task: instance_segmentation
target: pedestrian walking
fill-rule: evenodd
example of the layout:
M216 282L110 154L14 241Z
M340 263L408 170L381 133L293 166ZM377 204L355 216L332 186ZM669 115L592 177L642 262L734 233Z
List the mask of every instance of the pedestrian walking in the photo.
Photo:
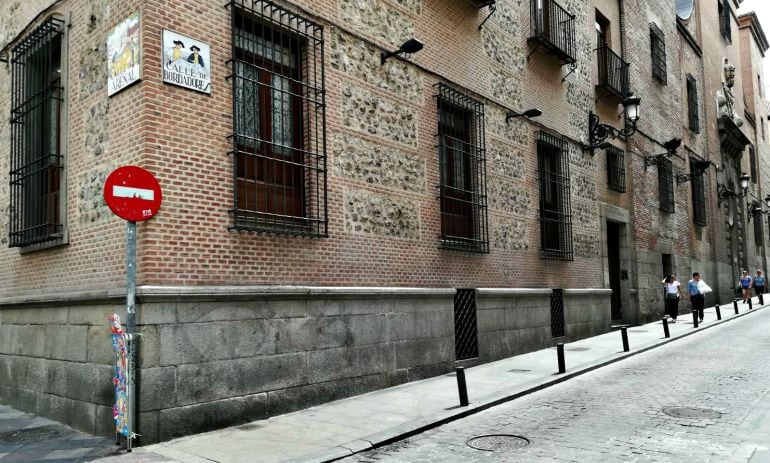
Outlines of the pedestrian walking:
M756 272L753 283L756 295L758 296L760 305L764 305L763 296L765 290L766 280L762 273L762 271L758 269Z
M692 309L697 311L700 321L703 321L704 315L704 311L705 293L709 292L712 289L704 282L702 282L699 272L693 272L691 281L690 279L687 284L688 290L688 294L692 305Z
M743 270L738 282L738 286L739 286L742 292L743 303L747 303L747 301L751 296L751 288L753 284L752 278L748 275L748 271Z
M675 323L678 315L678 305L682 294L681 289L681 284L676 279L674 275L669 274L662 282L665 288L665 315L670 317L669 323Z

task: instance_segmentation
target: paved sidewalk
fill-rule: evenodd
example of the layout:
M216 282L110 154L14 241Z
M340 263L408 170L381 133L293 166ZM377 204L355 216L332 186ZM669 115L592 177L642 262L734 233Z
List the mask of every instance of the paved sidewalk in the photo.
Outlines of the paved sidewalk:
M747 304L738 303L740 315L735 316L732 304L721 306L723 321L717 321L714 307L707 308L704 322L694 330L691 315L680 315L676 324L669 324L671 339L664 338L661 321L628 328L630 352L623 352L620 331L615 331L565 345L566 373L557 375L556 348L550 348L466 369L470 406L459 407L456 378L453 373L352 397L260 421L135 449L132 453L100 459L100 463L147 463L172 461L187 463L323 462L330 461L434 427L544 388L685 336L701 332L738 316L751 316ZM754 297L754 311L761 309ZM7 463L3 455L0 449L0 463Z
M0 404L0 463L31 463L35 462L56 463L76 463L90 461L109 455L117 453L119 449L115 444L114 439L93 436L78 432L60 423L22 412Z

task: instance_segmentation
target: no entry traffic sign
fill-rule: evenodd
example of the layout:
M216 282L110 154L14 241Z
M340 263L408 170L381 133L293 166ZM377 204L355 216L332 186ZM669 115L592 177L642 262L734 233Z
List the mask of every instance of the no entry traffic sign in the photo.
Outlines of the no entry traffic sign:
M160 207L162 199L162 193L159 183L151 173L137 166L124 166L113 171L106 179L103 192L106 203L113 213L126 220L136 222L150 219L156 214Z

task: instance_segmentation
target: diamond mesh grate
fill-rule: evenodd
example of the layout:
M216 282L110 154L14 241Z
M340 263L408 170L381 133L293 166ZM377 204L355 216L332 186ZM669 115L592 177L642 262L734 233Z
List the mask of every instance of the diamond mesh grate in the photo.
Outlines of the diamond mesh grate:
M0 433L0 443L23 443L38 442L63 436L69 434L66 429L64 429L58 426L41 426L39 427L29 428Z

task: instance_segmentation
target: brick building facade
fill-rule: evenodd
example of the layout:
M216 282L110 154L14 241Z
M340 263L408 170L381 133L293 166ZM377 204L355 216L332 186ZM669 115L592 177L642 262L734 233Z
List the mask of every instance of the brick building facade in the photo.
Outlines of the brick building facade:
M737 267L764 266L765 229L760 240L747 239L746 198L727 197L728 207L717 203L718 187L755 168L748 197L761 203L768 146L760 131L768 117L761 90L761 59L768 46L757 17L734 15L735 2L703 2L678 17L670 2L510 0L249 1L203 2L192 7L165 0L76 0L25 2L2 0L0 7L13 13L1 19L0 112L13 117L0 119L0 245L0 401L95 432L107 434L111 424L111 352L105 319L113 311L120 313L125 291L125 224L108 210L101 196L105 178L115 167L134 164L151 171L162 185L164 200L158 216L138 226L138 298L141 388L138 425L144 443L281 413L323 401L450 371L456 361L488 361L607 331L613 320L636 323L660 317L662 274L701 271L723 301L731 298ZM161 41L163 29L178 32L210 46L211 93L193 91L163 82L166 51ZM18 59L30 44L48 47L59 61L55 117L29 111L14 78L26 72ZM106 37L110 30L134 12L139 12L141 81L108 97ZM734 88L735 112L748 122L741 125L719 116L725 58L739 71ZM48 137L43 173L24 175L37 146L22 126L38 117ZM631 94L641 98L640 118L633 130L618 114ZM725 157L721 142L752 141L756 155ZM410 56L381 57L415 37L425 46ZM598 123L602 131L634 133L600 140L588 133ZM733 30L731 39L718 32L720 19ZM709 169L677 182L709 160ZM37 32L51 23L53 40Z

